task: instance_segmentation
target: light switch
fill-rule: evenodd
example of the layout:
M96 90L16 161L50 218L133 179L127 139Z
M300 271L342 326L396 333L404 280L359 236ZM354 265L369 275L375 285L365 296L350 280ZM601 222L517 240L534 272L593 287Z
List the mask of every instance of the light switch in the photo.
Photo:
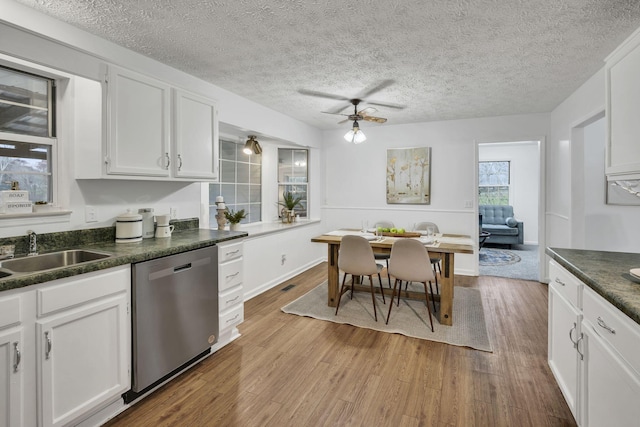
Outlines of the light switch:
M97 208L92 206L86 206L85 209L85 222L89 223L92 222L98 222L98 219Z

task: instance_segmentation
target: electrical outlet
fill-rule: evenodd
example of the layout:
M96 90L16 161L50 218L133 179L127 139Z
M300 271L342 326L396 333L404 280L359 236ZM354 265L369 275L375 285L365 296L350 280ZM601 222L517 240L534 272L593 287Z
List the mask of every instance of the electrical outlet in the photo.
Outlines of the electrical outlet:
M472 208L473 206L473 201L471 200L465 200L464 203L464 207L467 208Z
M170 207L170 218L173 219L177 219L177 208L175 207Z
M85 222L89 223L92 222L98 222L98 217L97 208L92 206L86 206L85 209Z

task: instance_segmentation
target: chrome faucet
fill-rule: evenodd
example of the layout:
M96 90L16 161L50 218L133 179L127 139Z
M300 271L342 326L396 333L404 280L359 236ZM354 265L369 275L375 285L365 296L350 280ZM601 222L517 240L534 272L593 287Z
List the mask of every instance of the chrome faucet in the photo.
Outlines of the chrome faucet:
M28 256L33 256L38 255L37 248L37 236L35 232L31 230L29 230L28 232L27 230L29 241L29 251L27 255Z

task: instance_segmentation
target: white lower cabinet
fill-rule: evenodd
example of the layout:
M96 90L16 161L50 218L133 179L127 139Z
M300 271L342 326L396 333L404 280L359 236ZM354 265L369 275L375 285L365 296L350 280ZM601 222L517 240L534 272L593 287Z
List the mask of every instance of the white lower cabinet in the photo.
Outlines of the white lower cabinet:
M21 359L21 354L23 341L23 333L21 328L7 331L0 331L0 427L23 426L22 412L23 394L23 366Z
M130 265L126 265L36 285L21 290L7 291L8 297L0 297L0 427L62 426L74 425L120 399L120 395L130 388L130 332L131 326L129 309L131 276Z
M549 365L575 419L578 420L578 398L579 354L576 350L577 340L581 331L581 314L576 307L572 305L550 284L549 289L549 323L550 327L548 336L549 342L548 359Z
M221 347L240 336L237 326L244 320L243 264L243 242L235 240L231 243L223 243L218 245L218 267L219 317L219 340L215 348Z
M549 307L549 365L578 424L583 427L630 426L640 426L640 326L552 260L550 264Z

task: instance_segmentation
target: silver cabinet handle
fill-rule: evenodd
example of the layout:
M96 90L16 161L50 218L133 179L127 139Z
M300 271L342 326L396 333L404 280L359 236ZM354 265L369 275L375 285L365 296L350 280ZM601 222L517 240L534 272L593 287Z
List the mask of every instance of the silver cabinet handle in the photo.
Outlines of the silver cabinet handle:
M178 171L180 171L182 167L183 162L182 161L181 155L179 153L178 156L177 155L179 162L178 167Z
M13 366L14 372L18 372L18 368L20 364L21 360L21 353L18 346L19 342L14 342L14 364Z
M235 321L237 318L238 320L239 314L236 314L234 317L227 320L226 321L225 323L229 323Z
M584 354L580 351L579 344L582 340L583 340L584 336L582 333L576 342L575 348L580 356L580 360L583 360L584 358Z
M166 162L165 169L167 169L168 171L171 162L170 161L169 153L167 151L165 154Z
M227 304L237 301L239 297L239 295L236 296L236 297L230 300L227 300L226 303Z
M612 334L614 334L616 333L615 329L614 329L606 324L606 322L600 317L598 317L597 320L598 325Z
M557 277L554 281L562 286L566 286L567 285L558 278Z
M228 256L237 254L240 250L238 250L240 249L228 252L225 253L225 256L228 257Z
M577 348L577 345L578 341L574 341L572 337L573 330L574 331L577 327L577 323L574 322L573 325L574 326L570 329L569 334L570 341L573 343L573 347L576 348Z
M239 273L239 271L237 272L226 276L226 279L228 279L236 277Z
M48 359L50 358L50 354L52 349L52 344L51 340L49 336L49 331L45 332L46 347L45 352L45 358Z

